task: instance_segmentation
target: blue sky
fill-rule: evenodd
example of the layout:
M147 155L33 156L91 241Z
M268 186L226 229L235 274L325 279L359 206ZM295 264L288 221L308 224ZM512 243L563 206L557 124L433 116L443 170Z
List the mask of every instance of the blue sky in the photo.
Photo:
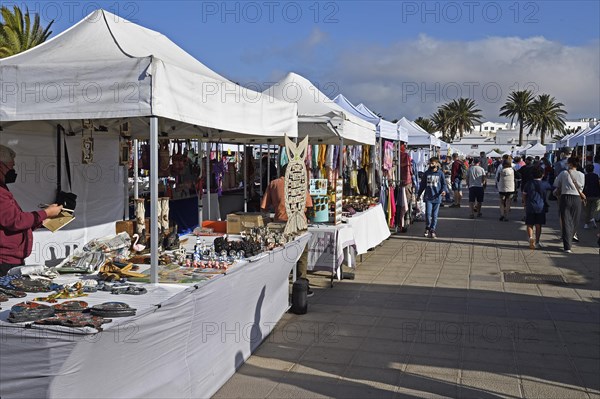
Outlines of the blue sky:
M250 82L266 85L293 71L305 76L319 87L328 87L327 95L342 93L356 104L361 102L388 118L428 116L442 103L462 95L475 98L487 119L500 121L497 112L510 90L526 87L553 95L564 104L571 118L600 116L600 1L323 1L251 1L247 2L197 1L64 1L1 1L6 5L28 5L32 11L39 11L43 19L55 18L54 34L64 31L98 6L144 26L161 32L205 64L224 76L242 84Z

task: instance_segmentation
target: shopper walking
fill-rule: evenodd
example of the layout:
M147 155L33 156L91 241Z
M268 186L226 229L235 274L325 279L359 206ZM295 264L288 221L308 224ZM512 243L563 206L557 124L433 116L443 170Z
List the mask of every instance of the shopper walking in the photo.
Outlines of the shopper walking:
M451 172L452 189L454 196L454 203L449 207L460 207L460 203L462 198L462 180L465 178L464 173L464 162L460 160L458 155L459 154L455 153L451 155L453 160Z
M583 192L586 197L586 203L584 213L584 229L587 229L591 227L595 228L597 227L595 218L600 210L600 176L594 172L594 164L588 164L585 168L586 173L585 176L585 180Z
M530 249L541 248L540 240L542 227L546 222L546 214L548 207L545 196L546 186L547 183L542 180L543 172L542 168L534 168L531 172L531 176L533 180L527 182L522 192L525 211L525 223L527 227L527 231ZM534 227L535 229L535 238L534 235Z
M441 170L439 160L436 156L429 159L429 168L423 175L420 183L417 198L418 199L423 195L426 207L425 217L426 221L425 237L433 238L437 238L436 230L437 226L439 208L443 198L448 191L444 174Z
M467 185L469 189L469 196L470 218L473 219L476 217L482 217L481 209L484 199L484 190L486 186L486 171L480 166L480 159L475 158L472 165L469 168L467 172Z
M571 157L567 159L567 169L561 172L554 181L555 192L555 196L559 198L559 204L562 237L563 243L563 248L566 253L572 253L572 241L579 241L577 235L577 228L581 215L582 203L585 199L585 195L582 190L585 182L585 178L583 174L577 170L580 160L576 157Z
M511 162L509 159L505 159L502 164L502 167L499 169L496 180L500 198L500 221L509 221L508 216L511 206L511 201L515 191L515 181L514 170Z

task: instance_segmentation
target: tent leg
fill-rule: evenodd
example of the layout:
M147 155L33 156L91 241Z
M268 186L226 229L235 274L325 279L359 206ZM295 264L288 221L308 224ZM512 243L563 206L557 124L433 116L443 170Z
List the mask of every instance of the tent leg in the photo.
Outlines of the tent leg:
M207 180L206 178L207 196L208 214L207 220L211 220L211 186L210 163L211 147L210 143L207 143L206 146L207 149L206 154L206 172Z
M242 146L243 150L243 161L244 168L243 173L243 177L244 199L244 212L248 212L248 187L247 180L248 182L247 169L249 160L247 159L246 154L246 146L245 144Z
M158 284L158 207L158 121L158 117L150 117L150 210L151 222L150 220L151 252L151 261L150 282L154 284Z
M203 220L203 199L202 201L203 193L203 189L202 189L197 193L198 203L197 201L198 219L198 225L200 229L202 228ZM198 139L197 141L196 139L196 153L199 161L199 166L202 166L202 155L203 151L202 150L201 144ZM201 177L201 173L199 177L200 179Z
M138 177L139 169L139 156L138 158L139 150L139 143L138 139L134 139L133 144L133 154L134 152L133 166L134 170L133 171L133 177L134 199L138 199L139 197L139 175Z

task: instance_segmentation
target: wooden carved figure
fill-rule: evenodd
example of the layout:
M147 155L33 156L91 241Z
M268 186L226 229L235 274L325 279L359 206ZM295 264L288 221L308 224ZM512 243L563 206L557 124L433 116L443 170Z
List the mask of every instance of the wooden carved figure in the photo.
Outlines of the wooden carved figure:
M305 164L305 158L307 153L308 141L308 136L297 145L286 136L285 141L286 145L285 148L289 161L285 175L285 206L288 218L284 232L286 234L293 234L299 231L306 230L308 226L305 213L305 209L307 190L307 183L308 179Z

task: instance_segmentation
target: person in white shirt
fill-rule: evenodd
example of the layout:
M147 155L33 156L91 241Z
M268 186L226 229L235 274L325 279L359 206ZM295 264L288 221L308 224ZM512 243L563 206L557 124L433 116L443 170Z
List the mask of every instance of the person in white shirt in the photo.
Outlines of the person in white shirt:
M511 201L515 191L515 179L511 161L508 158L503 161L502 165L499 169L496 177L497 187L500 197L500 221L508 221L508 215L510 211Z
M577 229L581 217L582 203L585 198L583 191L585 181L585 177L583 173L578 171L579 161L578 157L570 157L567 161L567 169L561 172L555 180L554 185L558 192L555 189L556 194L560 194L559 208L560 212L561 228L564 252L571 253L572 241L578 242Z
M472 165L469 168L467 172L467 185L469 189L469 204L471 212L469 217L472 219L482 216L481 209L484 198L484 191L486 184L486 171L481 167L479 158L475 158Z

